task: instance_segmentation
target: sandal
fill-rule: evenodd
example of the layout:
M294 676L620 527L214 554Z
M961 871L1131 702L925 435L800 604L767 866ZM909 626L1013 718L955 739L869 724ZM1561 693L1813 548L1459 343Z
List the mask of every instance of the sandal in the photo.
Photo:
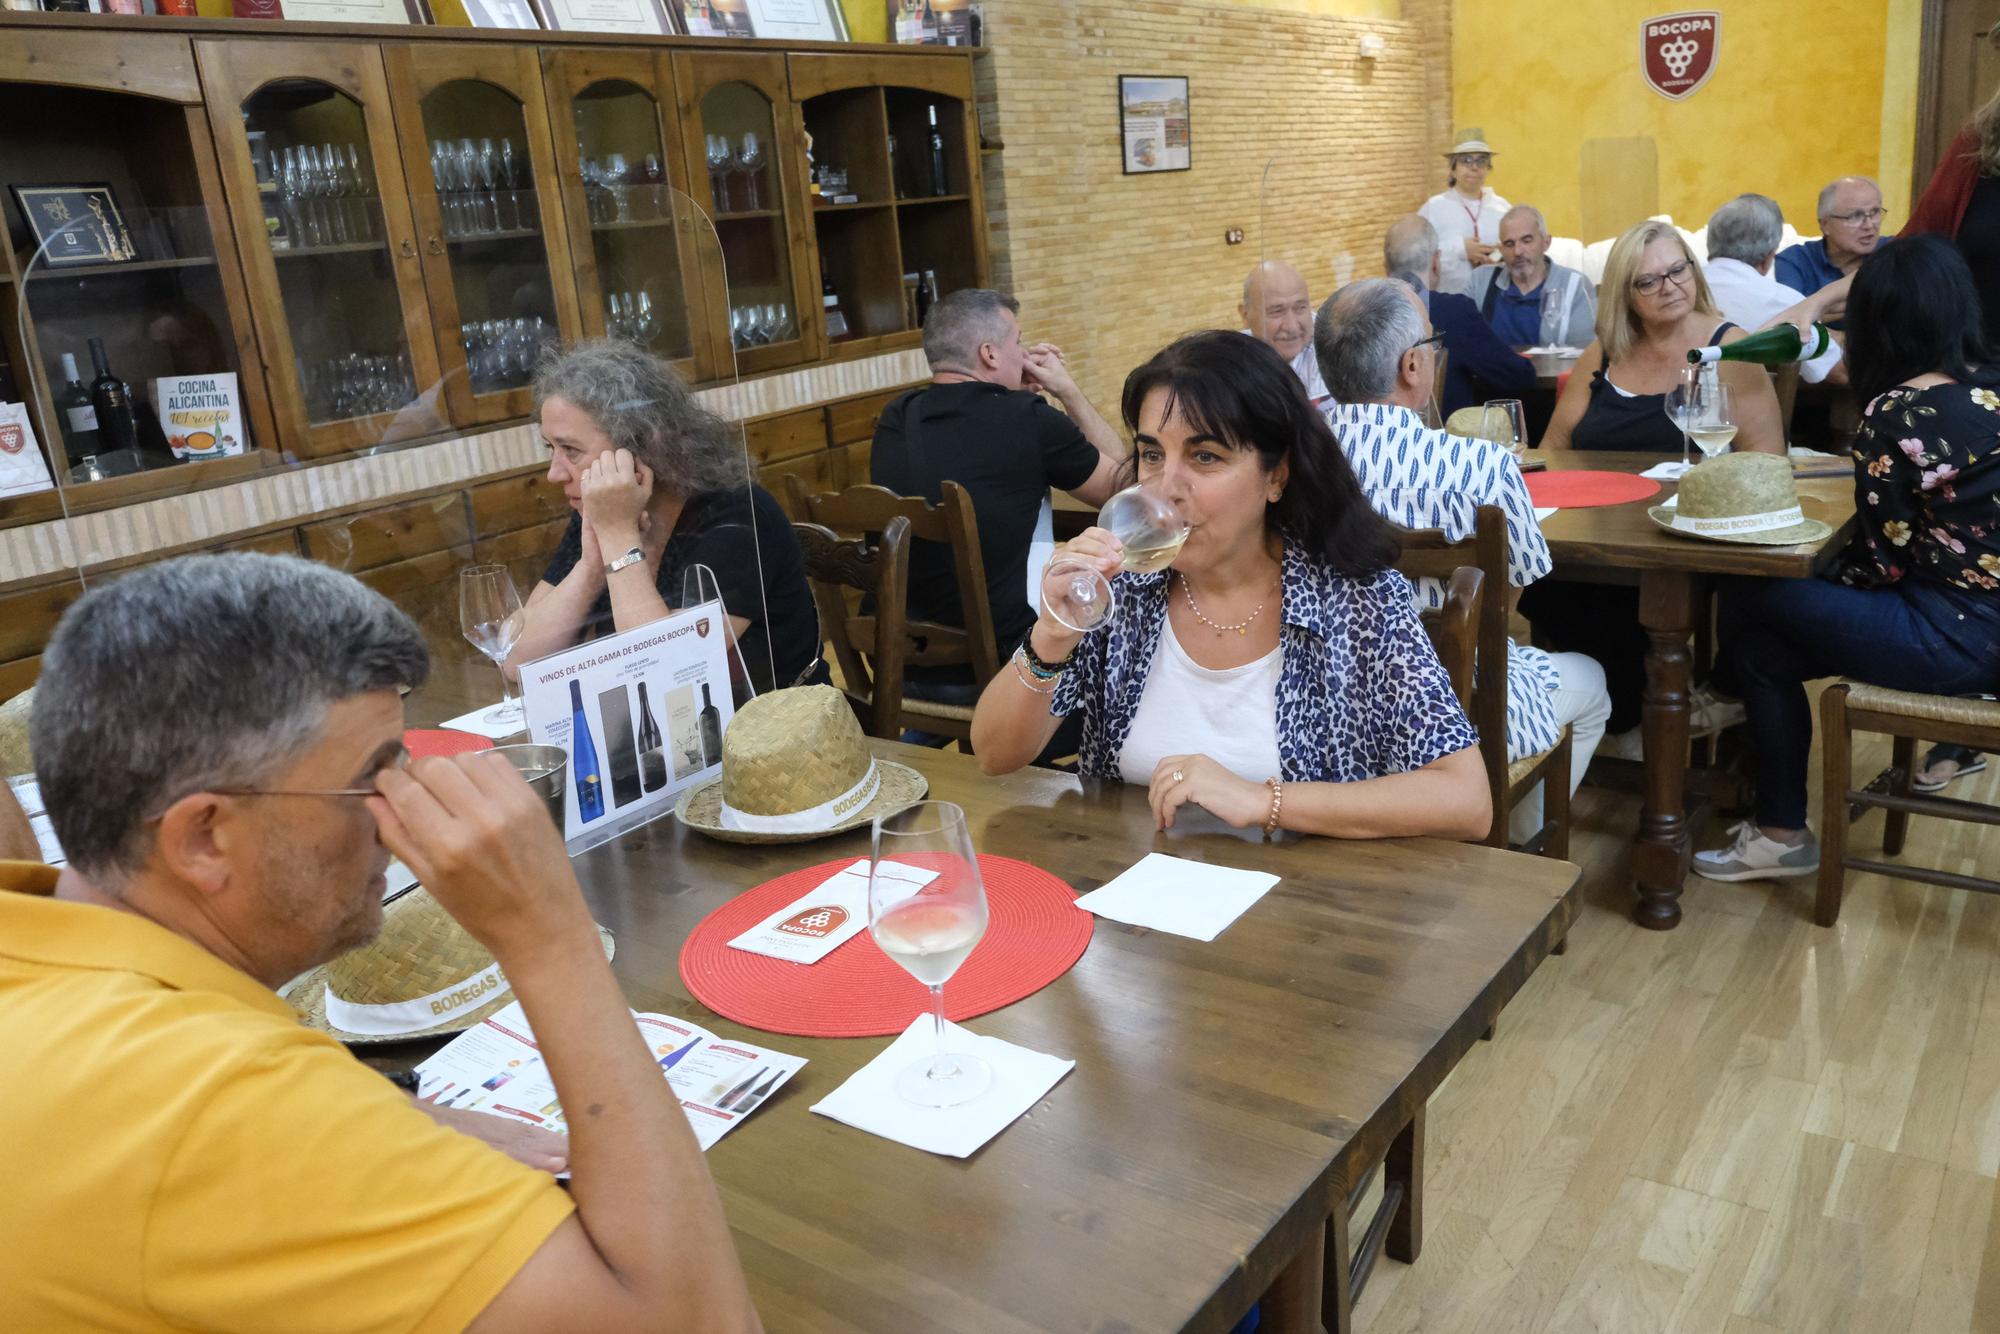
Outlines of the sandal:
M1987 761L1983 754L1963 747L1941 744L1931 748L1919 770L1911 775L1909 785L1912 792L1926 794L1940 792L1955 780L1982 772L1987 768ZM1951 764L1956 766L1952 772L1942 778L1928 776L1939 764Z

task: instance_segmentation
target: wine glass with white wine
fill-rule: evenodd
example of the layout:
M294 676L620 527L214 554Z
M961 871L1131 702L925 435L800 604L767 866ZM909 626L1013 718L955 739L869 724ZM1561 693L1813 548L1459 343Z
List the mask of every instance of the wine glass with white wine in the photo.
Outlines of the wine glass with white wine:
M484 713L482 721L493 726L523 726L525 717L516 682L503 665L524 631L524 613L518 591L506 566L496 564L473 565L460 572L461 628L467 639L500 669L504 700Z
M1177 506L1148 481L1115 493L1099 512L1098 524L1117 538L1123 547L1122 570L1148 574L1164 569L1178 556L1191 528ZM1044 604L1062 625L1084 634L1106 624L1115 604L1111 585L1099 569L1079 556L1059 552L1044 573L1042 592Z
M948 1051L942 988L982 939L988 925L988 905L964 810L950 801L924 801L873 822L869 893L869 928L885 954L929 989L936 1036L935 1052L910 1064L897 1076L895 1090L902 1099L926 1107L950 1107L975 1099L992 1086L992 1068L976 1054Z
M1689 416L1687 433L1706 458L1712 458L1729 450L1738 431L1738 425L1731 389L1712 373L1714 367L1702 367L1708 373L1698 377L1696 399Z

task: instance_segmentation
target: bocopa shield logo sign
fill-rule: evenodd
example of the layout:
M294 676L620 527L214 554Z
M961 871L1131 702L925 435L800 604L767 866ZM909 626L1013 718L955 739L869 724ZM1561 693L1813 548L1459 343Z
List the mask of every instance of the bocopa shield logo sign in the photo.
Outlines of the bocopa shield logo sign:
M1721 15L1714 11L1690 11L1648 18L1641 23L1640 39L1642 73L1649 87L1671 100L1683 100L1700 88L1713 73L1717 59Z

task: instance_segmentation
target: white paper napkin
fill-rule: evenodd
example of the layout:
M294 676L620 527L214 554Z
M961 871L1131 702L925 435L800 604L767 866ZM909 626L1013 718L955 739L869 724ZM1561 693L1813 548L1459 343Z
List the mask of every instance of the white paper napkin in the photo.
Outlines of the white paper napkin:
M1545 522L1559 511L1559 507L1535 507L1534 514L1538 524Z
M496 741L519 735L526 731L525 715L520 716L512 723L493 721L493 715L503 708L506 701L491 705L483 706L439 725L444 728L474 733Z
M1527 349L1527 356L1539 355L1580 357L1584 349L1558 344L1556 345L1539 345Z
M1099 889L1078 898L1075 906L1117 920L1211 942L1278 882L1279 876L1204 863L1153 852Z
M1694 465L1676 460L1669 460L1654 465L1638 475L1649 479L1660 480L1678 480Z
M810 1110L875 1135L938 1154L962 1158L969 1156L1039 1101L1076 1063L1044 1054L990 1037L977 1036L956 1024L946 1023L948 1048L981 1056L993 1070L993 1084L981 1097L951 1108L928 1108L909 1103L895 1093L896 1079L908 1065L935 1052L933 1019L927 1014L921 1015L881 1053Z

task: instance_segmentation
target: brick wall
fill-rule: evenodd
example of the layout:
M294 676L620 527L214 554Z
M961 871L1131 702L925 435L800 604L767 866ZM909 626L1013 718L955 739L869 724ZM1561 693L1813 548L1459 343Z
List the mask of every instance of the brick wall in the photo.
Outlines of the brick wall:
M1384 228L1444 185L1439 152L1450 131L1450 0L1404 0L1400 19L1344 18L1237 5L1140 0L1009 0L986 6L990 53L979 62L981 115L1005 151L984 158L996 282L1020 297L1027 334L1063 345L1080 383L1109 417L1125 374L1182 330L1234 323L1242 278L1261 257L1286 258L1303 271L1315 302L1341 277L1377 274ZM1192 171L1122 176L1116 78L1121 73L1189 76L1192 123ZM1357 60L1357 38L1379 34L1388 48L1378 61ZM1224 243L1229 228L1243 229L1242 245Z

